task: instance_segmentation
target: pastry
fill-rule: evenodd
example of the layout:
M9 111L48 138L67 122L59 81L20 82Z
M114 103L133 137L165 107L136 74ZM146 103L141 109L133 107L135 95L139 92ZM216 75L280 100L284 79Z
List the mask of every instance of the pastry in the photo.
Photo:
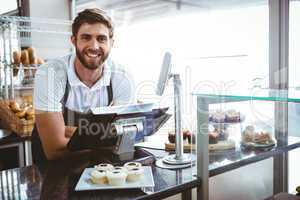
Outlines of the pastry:
M127 168L120 166L115 166L113 170L120 170L125 172L126 174L128 170L127 169Z
M21 62L24 66L28 66L30 64L29 55L27 50L22 50L21 53Z
M97 170L101 170L106 171L115 169L114 168L114 166L110 164L106 163L103 163L99 164L93 167Z
M13 70L13 76L17 76L19 70L19 66L21 62L21 56L20 52L16 51L14 51L13 54L13 65L14 63Z
M254 126L247 126L243 132L242 140L245 142L251 142L259 144L268 144L273 141L272 140L271 134L269 132L265 131L256 132Z
M29 61L30 64L36 64L36 56L35 49L32 47L30 47L26 50L28 51Z
M15 101L10 101L9 105L10 109L14 112L19 112L23 110L21 109L19 104Z
M239 122L241 121L240 116L240 112L236 112L235 110L228 110L225 114L225 121L228 122Z
M40 65L45 63L45 61L41 58L38 57L37 60L37 64Z
M255 134L253 140L253 142L261 144L268 144L271 140L270 133L266 132L267 131L263 131L259 133L257 133Z
M24 109L20 111L15 113L17 117L21 118L25 117L26 113L26 109Z
M35 114L34 109L33 107L28 107L26 110L26 115L34 115Z
M250 126L252 125L248 126L247 126L243 132L243 134L242 138L244 142L253 142L253 139L255 134L255 130L254 126Z
M169 132L168 135L168 139L170 143L175 143L176 139L175 133L171 132Z
M120 186L125 184L126 183L127 173L121 170L110 170L106 172L107 177L109 185L116 186Z
M209 144L214 144L218 143L218 137L219 135L217 131L215 129L214 131L210 131L209 134Z
M133 168L132 167L129 171L128 169L127 181L132 182L138 181L139 180L143 177L144 173L143 168L141 167L137 167Z
M223 123L225 122L226 116L224 112L220 111L216 111L209 116L209 120L216 123Z
M25 68L26 68L28 67L30 63L28 51L25 49L26 50L22 50L21 53L21 62ZM24 70L25 77L28 77L29 75L29 69L25 69Z
M15 65L19 65L21 62L21 55L19 51L13 51L13 62Z
M183 133L183 138L188 140L188 143L190 144L194 143L192 144L195 144L195 135L193 134L188 130L184 130Z
M106 171L102 170L93 170L90 175L91 175L91 181L95 184L107 184L108 182L107 176L106 175Z
M140 168L142 166L141 163L135 162L128 162L124 164L124 167L128 170L129 170L133 168Z
M183 140L187 140L187 141L190 145L193 141L193 145L195 142L195 135L190 132L189 130L183 130L182 132L183 136ZM175 143L176 141L176 134L173 132L169 132L168 135L168 141L171 143Z

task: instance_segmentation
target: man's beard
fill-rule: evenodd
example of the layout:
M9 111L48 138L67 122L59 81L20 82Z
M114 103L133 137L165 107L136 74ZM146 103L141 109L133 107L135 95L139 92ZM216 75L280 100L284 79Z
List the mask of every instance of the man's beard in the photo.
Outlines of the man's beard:
M99 59L95 59L92 61L87 61L87 59L85 57L86 52L88 51L92 51L93 50L88 50L84 49L81 53L77 47L76 49L76 55L79 60L83 66L87 68L88 69L92 69L90 70L96 69L102 66L105 61L107 58L109 54L109 52L106 54L102 52L104 51L98 50L96 51L101 51L101 58Z

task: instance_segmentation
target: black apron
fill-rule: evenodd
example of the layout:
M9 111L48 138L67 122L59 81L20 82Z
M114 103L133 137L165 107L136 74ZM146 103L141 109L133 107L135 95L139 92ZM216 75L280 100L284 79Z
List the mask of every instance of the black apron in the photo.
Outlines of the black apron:
M68 80L67 81L66 88L64 96L62 101L63 109L63 115L64 121L66 126L74 126L78 127L79 122L83 119L90 120L93 114L89 113L83 113L77 112L70 110L65 106L66 104L70 88ZM41 163L47 161L47 159L42 147L41 141L37 130L36 125L35 125L33 130L32 133L31 141L32 145L32 154L33 162L36 164ZM111 81L110 82L110 83L107 87L108 101L108 105L110 105L113 100L113 93Z

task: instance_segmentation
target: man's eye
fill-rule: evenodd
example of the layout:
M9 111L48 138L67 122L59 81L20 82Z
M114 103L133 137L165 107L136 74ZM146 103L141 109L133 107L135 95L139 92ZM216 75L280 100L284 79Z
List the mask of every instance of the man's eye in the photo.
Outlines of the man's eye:
M80 39L85 40L89 40L91 38L88 36L84 35L80 37L82 38Z
M107 37L103 36L99 36L101 37L98 37L98 41L101 42L106 42L107 41Z

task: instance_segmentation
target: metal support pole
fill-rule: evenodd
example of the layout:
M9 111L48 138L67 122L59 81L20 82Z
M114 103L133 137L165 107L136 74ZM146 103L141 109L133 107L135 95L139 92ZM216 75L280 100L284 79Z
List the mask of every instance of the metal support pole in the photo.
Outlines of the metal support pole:
M9 47L8 51L9 55L8 64L10 71L9 69L10 77L10 93L9 97L12 99L14 99L15 96L14 91L13 73L12 51L12 25L10 22L8 25L8 35L9 33L8 42L9 45L7 46Z
M205 98L197 97L197 123L198 121L197 128L197 140L196 144L197 152L197 174L198 178L200 178L202 182L201 187L197 187L197 200L208 200L209 198L209 156L208 147L209 143L208 134L208 118L209 112L208 114L209 105Z
M182 94L182 84L180 78L178 74L174 74L176 75L173 75L174 91L174 102L175 122L175 134L176 138L175 142L176 152L175 159L182 160L183 156L183 136L181 132L182 132L182 124L181 126L182 120L182 102L181 98Z
M4 29L2 29L3 33L2 35L3 43L3 56L4 72L4 89L5 95L4 93L4 98L7 99L9 98L8 93L8 88L7 73L8 75L7 68L8 70L7 54L6 39L5 35L6 33L5 29L6 31L7 24L4 24L2 28Z
M275 89L288 89L289 85L289 16L289 0L269 0L269 14L270 18L269 37L270 38L269 49L270 53L269 54L270 88ZM287 192L288 188L288 154L284 153L275 157L274 156L273 185L273 192L276 193L283 192ZM288 134L288 102L275 102L274 122L275 133L276 139L282 142L287 138Z
M182 124L182 86L179 74L171 74L169 78L173 78L174 88L174 101L175 123L175 138L176 136L175 145L175 154L169 155L157 161L156 164L158 167L170 169L186 168L192 165L195 158L193 158L188 154L184 154L183 145Z

